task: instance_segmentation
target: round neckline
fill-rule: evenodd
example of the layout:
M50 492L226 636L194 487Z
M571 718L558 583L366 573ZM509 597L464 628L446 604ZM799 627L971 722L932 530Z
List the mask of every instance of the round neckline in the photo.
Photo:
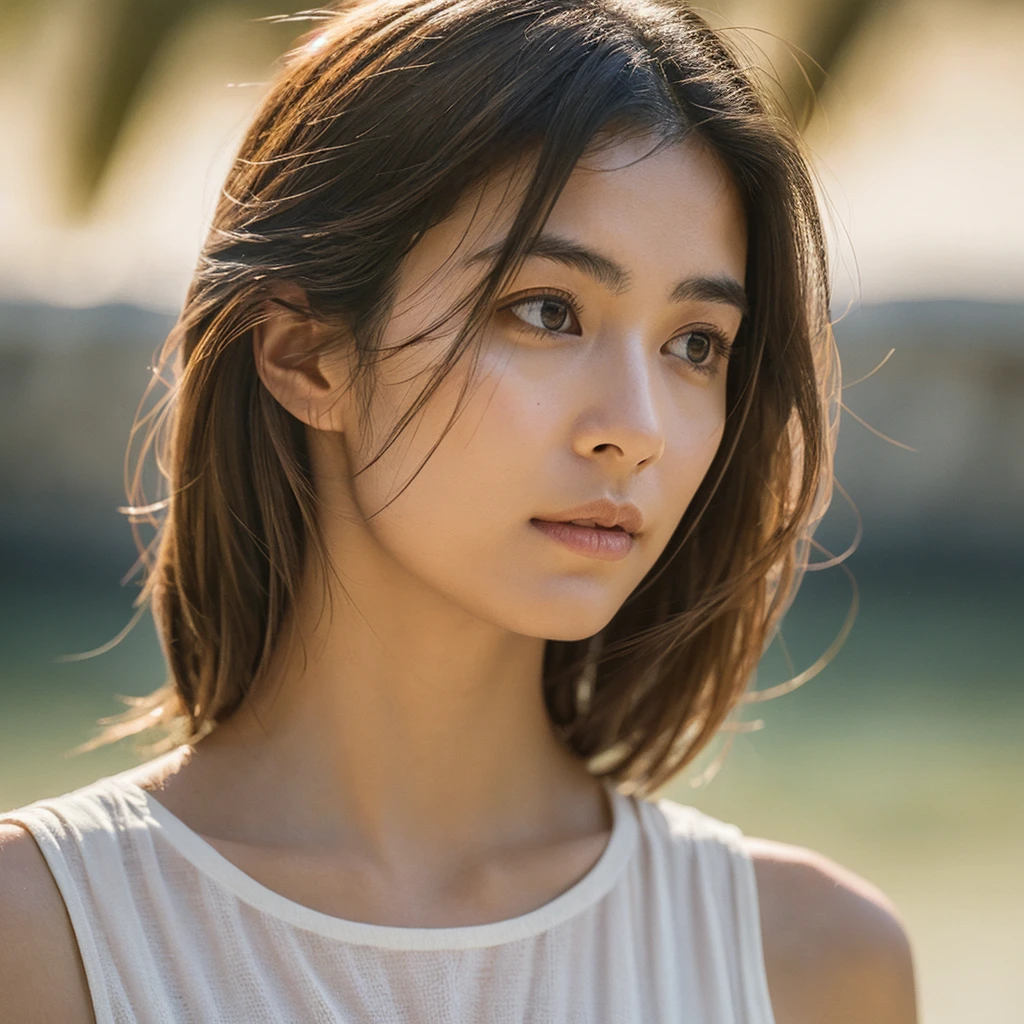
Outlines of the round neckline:
M354 921L324 913L292 900L261 883L241 869L166 808L150 792L128 778L117 779L134 798L137 808L198 871L233 892L238 898L261 911L297 927L351 943L395 950L469 949L497 945L535 936L588 909L610 890L634 850L638 830L637 811L631 798L619 792L609 781L601 780L609 796L613 820L610 835L602 854L587 873L563 893L539 907L515 917L477 925L429 928L383 925Z

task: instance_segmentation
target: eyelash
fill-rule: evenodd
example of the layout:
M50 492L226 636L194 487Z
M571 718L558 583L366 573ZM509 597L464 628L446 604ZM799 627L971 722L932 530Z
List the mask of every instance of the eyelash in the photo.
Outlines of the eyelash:
M557 289L549 289L544 292L520 296L501 307L501 311L511 312L513 307L530 302L540 302L547 299L552 299L565 305L579 322L585 310L574 293ZM699 334L707 336L710 340L713 353L718 355L723 360L728 360L733 347L727 336L717 328L709 326L684 332L674 337L672 341L690 334ZM682 357L677 357L695 372L708 377L716 375L720 368L719 362L695 363ZM524 321L517 314L512 313L518 322L517 327L528 332L545 337L549 337L560 332L537 327Z

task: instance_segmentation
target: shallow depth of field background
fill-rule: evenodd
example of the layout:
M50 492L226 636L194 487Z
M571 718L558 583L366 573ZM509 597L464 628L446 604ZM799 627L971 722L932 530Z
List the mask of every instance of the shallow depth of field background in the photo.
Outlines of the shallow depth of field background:
M878 373L846 390L836 476L859 510L864 540L845 564L856 579L860 610L847 642L818 676L784 697L750 704L737 718L763 727L737 733L716 774L711 768L727 737L663 794L739 824L746 832L816 848L876 884L897 903L914 946L922 1022L1012 1024L1024 1003L1024 742L1024 241L1021 189L1024 3L983 0L969 6L938 0L798 0L775 4L725 1L708 9L715 23L745 27L750 51L799 97L799 82L782 36L817 56L828 72L805 130L828 202L836 272L836 332L847 382L855 382L895 350ZM232 152L278 56L308 24L256 20L288 9L265 2L153 4L169 14L130 26L113 46L130 6L111 0L76 0L46 5L0 2L0 127L8 144L0 181L0 808L70 789L138 762L127 745L68 759L63 752L92 736L96 718L122 710L117 694L146 694L164 680L160 654L148 619L107 655L71 664L54 659L104 644L126 624L136 589L118 582L134 561L129 531L119 516L123 448L153 353L173 322ZM832 569L810 575L755 684L763 690L812 665L842 628L853 594L846 573ZM846 547L858 520L840 493L819 535L834 552Z

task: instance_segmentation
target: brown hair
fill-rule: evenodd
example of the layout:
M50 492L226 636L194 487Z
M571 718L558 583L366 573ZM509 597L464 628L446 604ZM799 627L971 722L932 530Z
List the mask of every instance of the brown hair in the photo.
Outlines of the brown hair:
M369 409L374 365L399 266L421 233L447 216L467 190L526 152L536 154L528 188L502 253L460 308L469 312L450 350L383 447L385 452L478 334L496 294L519 265L581 155L613 132L649 132L667 143L695 134L726 164L745 205L748 222L747 312L728 368L726 427L716 458L666 550L605 628L587 641L547 641L543 683L547 708L565 743L596 773L649 794L697 756L734 709L799 583L813 529L830 499L838 368L830 327L826 256L812 178L794 132L723 40L688 5L672 0L370 0L343 4L286 56L230 170L180 318L163 347L161 364L171 389L135 426L143 441L129 495L134 516L158 528L139 563L147 570L139 607L151 605L171 673L166 684L116 717L86 749L156 726L166 731L151 752L199 739L239 707L268 664L308 554L325 564L303 426L278 404L257 376L251 342L273 281L299 285L309 300L302 313L354 340L361 410ZM167 488L165 499L146 505L141 464L154 448Z

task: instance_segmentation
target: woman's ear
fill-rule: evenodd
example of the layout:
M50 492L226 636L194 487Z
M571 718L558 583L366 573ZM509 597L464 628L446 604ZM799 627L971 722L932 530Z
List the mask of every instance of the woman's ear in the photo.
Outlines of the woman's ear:
M262 307L267 319L253 328L253 354L257 371L265 387L286 410L306 425L322 431L343 432L347 403L344 399L349 387L346 358L337 345L323 347L329 336L327 326L289 307L308 308L308 300L303 288L289 282L274 283Z

